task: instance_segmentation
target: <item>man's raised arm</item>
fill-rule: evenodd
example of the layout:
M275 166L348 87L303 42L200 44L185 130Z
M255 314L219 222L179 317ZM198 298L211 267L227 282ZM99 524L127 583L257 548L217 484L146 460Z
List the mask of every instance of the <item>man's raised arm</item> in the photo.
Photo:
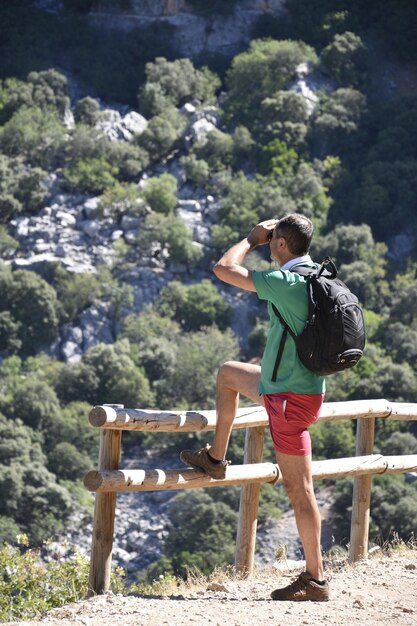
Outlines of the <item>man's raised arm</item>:
M246 238L233 246L226 252L216 264L213 269L216 276L224 282L249 291L256 291L252 277L251 271L243 266L243 262L248 253L259 245L264 245L268 243L270 239L270 235L275 227L277 220L273 219L262 222L255 226Z

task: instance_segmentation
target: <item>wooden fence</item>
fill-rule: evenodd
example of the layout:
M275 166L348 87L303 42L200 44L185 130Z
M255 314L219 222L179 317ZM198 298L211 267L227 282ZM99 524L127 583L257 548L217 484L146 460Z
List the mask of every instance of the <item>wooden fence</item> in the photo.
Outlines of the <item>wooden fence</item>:
M243 464L228 466L225 479L215 480L198 469L147 469L125 470L119 468L122 431L198 432L215 430L216 416L215 411L189 412L175 412L128 409L120 405L95 406L90 412L89 419L92 426L100 428L100 443L98 469L85 474L84 483L88 490L96 492L89 583L90 594L104 593L109 589L111 568L116 499L116 492L168 490L242 485L235 562L236 569L248 576L253 572L260 485L265 482L275 484L283 481L278 464L262 462L264 435L268 420L264 407L240 408L234 422L234 428L246 428ZM316 461L312 465L314 479L354 476L350 547L349 557L351 562L367 557L372 474L417 472L417 455L385 456L373 453L375 418L395 420L417 420L417 404L391 403L385 400L367 400L346 402L324 403L319 420L324 422L357 418L356 443L356 457Z

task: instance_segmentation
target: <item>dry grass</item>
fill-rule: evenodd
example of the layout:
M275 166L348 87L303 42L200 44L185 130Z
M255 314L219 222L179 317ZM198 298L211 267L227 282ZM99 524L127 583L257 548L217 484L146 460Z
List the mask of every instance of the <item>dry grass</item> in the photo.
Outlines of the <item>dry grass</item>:
M213 591L225 591L228 587L249 579L241 572L236 570L235 566L226 566L217 568L207 576L196 569L189 569L186 580L172 575L162 575L150 583L142 583L134 585L127 590L126 595L132 595L146 597L168 597L187 596L208 590ZM281 575L286 575L303 567L303 561L297 564L293 561L287 561L285 550L277 550L277 560L272 566L255 566L254 571L250 578L258 581L275 579ZM379 546L375 545L371 547L368 554L368 558L379 558L383 555L391 555L412 550L417 552L417 539L413 536L409 541L405 542L395 532L391 539ZM335 545L323 557L326 575L330 578L334 574L343 570L350 570L356 566L349 562L348 548Z

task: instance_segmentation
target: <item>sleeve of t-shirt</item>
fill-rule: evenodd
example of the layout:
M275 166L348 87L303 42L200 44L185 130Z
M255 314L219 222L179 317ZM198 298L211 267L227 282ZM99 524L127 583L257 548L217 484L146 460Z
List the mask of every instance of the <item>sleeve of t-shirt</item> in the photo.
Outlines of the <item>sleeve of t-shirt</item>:
M273 302L279 300L283 288L288 282L288 272L284 272L280 270L266 270L262 271L253 271L252 276L258 297L261 299Z

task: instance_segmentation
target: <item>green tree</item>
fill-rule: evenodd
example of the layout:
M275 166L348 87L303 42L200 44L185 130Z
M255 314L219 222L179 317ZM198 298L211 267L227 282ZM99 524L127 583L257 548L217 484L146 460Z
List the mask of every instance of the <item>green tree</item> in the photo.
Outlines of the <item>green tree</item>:
M366 111L367 105L366 96L357 90L350 88L340 88L330 94L322 97L318 106L314 112L312 126L312 137L316 152L323 158L329 154L345 154L348 147L352 146L353 141L359 130L362 119Z
M60 400L64 404L79 401L83 401L92 404L99 402L97 391L99 387L100 380L93 367L82 362L76 363L67 363L60 368L54 384L54 388Z
M203 254L201 246L193 242L191 230L180 219L173 215L150 214L146 219L143 224L138 238L138 242L142 251L153 256L157 253L155 249L155 242L158 242L160 251L165 250L168 254L170 260L179 263L184 264L189 268L195 265L202 258Z
M10 158L4 155L0 155L0 221L7 223L15 214L19 213L23 210L34 213L40 208L47 195L47 190L46 181L47 175L45 171L37 167L29 167L19 157L15 158Z
M136 183L141 174L149 165L151 160L148 152L142 147L133 143L129 143L122 141L109 142L107 150L107 158L111 164L118 168L119 172L119 179L126 182Z
M173 281L163 288L159 299L157 303L157 307L162 313L172 316L174 320L179 322L184 329L193 331L198 330L203 327L215 324L222 329L226 328L230 320L231 308L225 301L211 281L207 279L203 279L200 283L184 286L177 281Z
M256 123L261 119L261 102L266 98L272 97L278 90L283 89L286 83L296 75L296 68L302 63L310 63L314 65L317 61L316 54L312 48L300 41L253 40L248 51L235 56L226 77L227 95L224 105L227 114L246 126L251 130Z
M60 411L60 407L58 398L54 391L47 383L29 378L17 388L13 395L12 405L9 409L15 417L19 418L28 426L36 430L43 430L47 431L49 423L54 421L57 417Z
M103 295L105 291L100 279L96 274L87 273L79 274L74 274L67 271L61 266L54 267L54 282L59 304L60 320L66 323L74 321L78 314L89 307Z
M55 415L53 420L51 419L46 429L44 429L44 437L48 454L48 467L55 473L55 469L49 465L51 452L61 443L67 443L72 445L85 459L85 463L95 464L97 458L99 439L96 429L91 428L87 418L92 404L78 399L70 402ZM71 480L71 475L67 477ZM76 478L74 474L73 481Z
M189 100L196 99L202 102L210 102L214 100L215 92L220 86L220 78L207 68L196 69L191 60L184 58L169 62L166 58L158 57L155 61L146 64L146 81L139 93L139 106L145 115L151 116L161 114L169 106L179 107Z
M181 157L181 164L184 169L185 176L188 182L190 182L197 186L204 186L208 180L210 175L210 169L209 165L205 160L197 158L195 154L192 153Z
M88 470L92 468L93 462L80 451L71 443L66 441L61 441L48 453L48 468L59 479L74 481L77 479L81 479Z
M94 404L121 403L130 408L147 408L153 405L153 397L148 380L143 371L135 365L129 354L130 346L128 340L122 340L112 345L100 344L88 350L83 359L84 365L91 367L99 382L96 392Z
M173 320L157 313L150 305L146 305L143 311L139 314L130 314L124 319L121 337L129 340L131 347L131 353L135 363L143 365L148 377L152 381L165 378L168 372L175 367L177 360L177 348L181 332L179 324Z
M8 78L0 82L0 120L1 124L7 122L18 109L23 106L27 106L28 107L32 105L32 88L27 82L14 78Z
M118 168L112 165L103 158L92 158L78 160L71 164L63 170L63 176L65 183L69 190L95 194L101 194L107 189L115 186L117 182Z
M30 161L33 165L42 167L46 169L53 168L59 161L59 156L65 141L66 130L60 121L56 112L35 107L20 107L0 130L0 148L7 155L13 157L19 155Z
M417 160L409 159L410 160L386 161L374 161L367 164L361 170L359 183L353 197L354 216L371 223L376 237L384 237L387 233L391 235L401 231L405 223L411 219L411 210L417 190Z
M177 204L177 193L178 187L176 178L168 173L164 173L159 176L150 178L142 188L142 195L145 200L153 210L159 213L168 214L172 212Z
M382 454L391 455L413 455L417 454L417 438L409 432L402 432L396 431L391 434L389 438L380 445L381 451Z
M9 420L0 414L0 446L1 450L0 477L0 515L13 519L22 531L29 533L34 546L41 544L43 540L54 536L63 529L63 524L73 509L73 503L67 491L56 483L55 476L46 469L46 460L37 441L32 429L24 425L20 419Z
M19 248L19 244L17 240L12 237L7 231L5 225L0 225L0 257L3 259L7 259L11 257L15 251Z
M417 331L400 322L393 322L385 325L381 332L383 344L387 350L397 362L408 362L415 370L417 365Z
M156 386L158 405L164 408L193 409L200 410L214 407L217 371L220 365L228 360L237 358L239 351L237 339L229 329L222 333L218 328L212 326L200 330L196 332L183 335L178 342L177 362L167 375L166 379Z
M322 51L320 57L322 67L339 86L348 87L359 87L363 82L365 77L367 50L361 38L353 32L346 32L342 34L336 34L332 42L325 47Z
M255 224L262 220L291 211L294 205L283 189L275 183L261 179L250 180L241 171L232 177L225 180L223 186L219 185L221 193L218 215L219 221L212 228L212 242L216 247L223 248L229 247L248 233Z
M416 489L415 484L409 485L405 484L404 476L390 476L382 477L377 475L374 479L374 485L372 491L372 519L373 533L379 536L379 539L383 541L389 540L395 534L405 541L408 541L415 536L417 529L416 517L417 511Z
M313 445L314 456L319 459L329 459L349 457L355 455L355 440L352 421L348 421L329 423L319 421L310 428Z
M206 574L211 572L218 566L231 564L234 554L234 539L237 520L237 513L224 503L214 503L208 494L200 491L194 492L185 492L178 495L171 501L170 510L170 519L172 523L172 527L165 541L165 553L171 561L172 570L175 575L186 577L188 571L196 569ZM163 573L154 567L152 574ZM187 524L182 523L184 519L190 520Z
M111 149L111 141L97 129L89 126L83 123L78 123L72 131L69 138L65 146L65 159L68 166L79 161L85 161L93 158L98 159L107 158Z
M166 109L164 112L151 118L145 130L135 138L136 143L148 153L152 162L155 162L169 155L173 150L185 127L186 122L184 117L179 114L175 109Z
M20 323L14 319L10 311L0 311L0 351L12 354L17 353L21 349L22 343L21 339L19 339L19 335Z
M22 353L27 354L34 354L39 349L56 339L58 328L58 303L55 290L42 278L33 272L22 270L11 271L7 268L0 272L0 285L4 296L1 308L5 311L9 311L17 326L15 326L18 338L22 344ZM26 305L30 301L30 308Z
M69 106L70 101L68 95L68 82L65 76L54 69L42 71L33 71L28 74L27 81L32 88L32 97L34 104L44 110L47 110L51 108L56 109L62 119Z
M299 94L291 91L278 91L272 96L264 99L261 103L262 122L259 129L258 133L263 141L267 142L276 139L281 140L291 147L301 150L304 146L308 128L308 112L305 98Z
M92 126L97 122L99 115L100 110L100 106L97 100L89 96L87 96L79 100L76 105L74 111L74 117L76 122Z
M198 159L208 162L209 167L215 170L220 170L232 164L234 157L234 153L235 147L233 137L229 134L218 129L215 129L208 133L204 142L202 145L195 148Z

